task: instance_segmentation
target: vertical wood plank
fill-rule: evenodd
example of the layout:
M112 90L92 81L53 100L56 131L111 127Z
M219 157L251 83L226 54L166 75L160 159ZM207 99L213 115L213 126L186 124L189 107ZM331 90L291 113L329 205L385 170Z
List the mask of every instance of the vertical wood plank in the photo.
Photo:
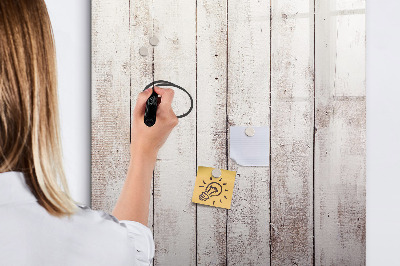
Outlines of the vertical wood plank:
M365 150L366 132L365 75L365 2L358 0L344 0L328 1L316 0L316 93L315 97L316 107L315 160L315 259L317 265L365 265L365 200L366 154Z
M226 169L227 165L226 142L227 135L226 114L226 80L227 72L226 68L227 62L227 10L226 0L222 1L206 0L197 0L197 7L197 119L197 166L204 166L215 167L221 169ZM226 265L226 226L227 210L198 204L197 207L197 265Z
M129 82L130 78L129 61L129 1L123 0L92 0L92 7L92 134L92 208L111 212L117 200L125 179L130 156L129 152L130 138L130 101Z
M137 96L144 88L148 84L153 81L153 48L149 43L149 39L153 34L152 9L152 2L143 0L137 1L130 1L130 32L129 36L130 42L130 79L131 101L131 114L130 119L132 119L132 113L136 103ZM152 195L150 200L148 226L153 232L153 187L152 189ZM139 53L139 48L144 47L148 48L149 56L141 56Z
M271 53L272 60L271 85L271 265L313 265L313 137L314 115L314 26L313 1L305 0L294 1L288 0L272 0Z
M270 66L270 2L266 0L255 1L243 0L228 1L228 64L227 105L228 126L269 126L270 114L269 108ZM269 167L241 167L229 158L228 169L237 171L231 209L228 213L227 238L227 259L228 265L269 265L270 260L269 237Z
M158 159L154 173L154 233L156 249L155 265L196 265L196 209L191 200L196 174L196 112L192 113L181 119L158 154ZM154 80L161 79L171 81L185 88L192 96L196 104L196 1L153 0L153 14L154 32L160 41L154 50ZM175 97L172 107L177 115L182 114L190 108L190 99L180 90L175 88ZM195 103L193 109L197 109Z

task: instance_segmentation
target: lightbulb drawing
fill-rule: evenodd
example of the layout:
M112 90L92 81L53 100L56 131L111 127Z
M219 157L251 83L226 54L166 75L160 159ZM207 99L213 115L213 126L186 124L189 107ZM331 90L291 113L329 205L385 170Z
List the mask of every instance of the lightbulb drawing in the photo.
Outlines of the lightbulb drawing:
M216 169L211 167L198 166L198 170L194 189L192 198L192 202L204 205L212 206L221 208L230 209L234 184L236 173L235 171L221 170L218 176L218 173L213 174L212 171Z
M219 196L222 192L222 187L219 183L215 182L210 182L212 183L209 183L204 192L200 195L199 194L199 199L203 201L205 201L209 199L211 197L215 196Z

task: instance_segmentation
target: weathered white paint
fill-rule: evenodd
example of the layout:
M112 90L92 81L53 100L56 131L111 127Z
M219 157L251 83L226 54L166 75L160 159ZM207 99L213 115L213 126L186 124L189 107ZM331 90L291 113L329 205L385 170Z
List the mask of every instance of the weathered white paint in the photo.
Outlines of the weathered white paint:
M197 3L197 166L204 166L215 167L219 169L227 169L227 147L226 138L227 134L226 111L226 87L227 65L227 6L226 1L202 0L198 0ZM226 262L226 228L227 210L198 204L197 207L197 265L224 265Z
M138 92L151 80L164 79L181 85L191 93L195 103L193 113L181 120L160 152L154 174L153 198L149 223L153 229L156 245L155 265L288 265L292 264L311 265L359 265L365 264L365 50L364 0L315 1L316 16L314 25L314 1L260 0L212 1L208 0L186 1L167 0L137 1L122 0L116 1L95 0L93 4L93 45L92 136L93 208L110 211L115 203L123 183L129 158L130 115ZM252 126L271 125L271 167L240 167L228 157L229 126ZM190 203L197 169L199 165L215 167L237 171L233 200L230 211ZM176 90L173 108L178 115L189 108L189 101L182 92ZM148 42L153 33L161 41L153 48ZM138 50L143 46L149 48L149 56L141 57ZM315 59L315 87L313 81Z
M196 112L191 112L185 119L180 119L178 124L158 154L158 159L154 173L154 234L157 252L155 256L155 265L196 265L196 206L191 201L197 168L196 167ZM157 0L153 0L153 11L154 33L160 40L159 44L154 49L154 80L167 80L178 84L184 88L192 95L194 102L194 111L196 109L196 1ZM173 108L177 115L181 114L189 108L188 99L181 90L176 90Z
M229 126L269 126L270 114L269 108L270 100L270 17L268 0L253 1L245 0L228 1L228 64L227 99L227 121ZM231 208L228 213L227 250L227 261L229 265L269 265L269 196L269 167L245 167L239 166L229 158L228 169L237 171Z
M292 1L288 0L272 0L271 67L271 167L272 171L271 184L271 265L313 265L313 144L314 74L314 28L313 1L305 0ZM296 16L296 12L308 15Z
M353 8L363 9L366 2L357 0L339 1L327 1L317 0L316 5L316 38L315 51L316 73L315 118L316 122L315 143L315 261L316 265L365 265L365 153L365 137L366 117L365 102L365 15L361 12L354 13L350 12ZM341 13L342 8L348 8Z
M124 0L92 0L92 7L92 208L101 209L111 213L121 189L125 178L130 156L129 152L130 138L130 93L129 89L130 79L130 57L129 12L129 2Z

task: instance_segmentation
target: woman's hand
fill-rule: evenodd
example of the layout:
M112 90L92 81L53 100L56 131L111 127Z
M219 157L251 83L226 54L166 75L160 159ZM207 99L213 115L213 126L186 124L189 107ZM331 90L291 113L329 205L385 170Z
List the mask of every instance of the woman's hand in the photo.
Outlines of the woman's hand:
M171 105L174 95L174 89L165 89L157 87L154 87L155 92L161 96L161 101L157 108L156 119L156 123L151 127L146 126L144 123L144 117L146 102L149 97L152 93L152 88L147 89L139 94L137 100L136 105L133 112L132 125L131 154L138 153L144 156L148 155L152 156L156 155L163 144L164 144L173 128L178 124L178 119L172 109Z
M129 220L139 222L147 226L148 222L151 183L152 175L155 164L157 154L159 149L165 142L173 128L178 124L178 120L171 107L171 103L175 92L171 89L164 89L155 87L155 92L161 96L161 102L157 108L156 119L156 123L151 127L147 127L144 123L144 116L146 101L152 93L152 88L140 93L137 99L136 105L133 112L132 127L131 158L126 179L119 198L112 213L118 220Z

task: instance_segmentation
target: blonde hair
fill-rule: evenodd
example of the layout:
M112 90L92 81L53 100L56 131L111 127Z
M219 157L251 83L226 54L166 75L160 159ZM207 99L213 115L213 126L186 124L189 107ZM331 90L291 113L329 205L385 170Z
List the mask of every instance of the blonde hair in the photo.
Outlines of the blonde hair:
M62 149L60 139L57 87L55 48L52 29L46 6L43 0L0 0L0 7L0 158L0 172L15 171L23 172L27 183L40 204L51 214L57 216L72 215L78 207L70 195L62 163Z

